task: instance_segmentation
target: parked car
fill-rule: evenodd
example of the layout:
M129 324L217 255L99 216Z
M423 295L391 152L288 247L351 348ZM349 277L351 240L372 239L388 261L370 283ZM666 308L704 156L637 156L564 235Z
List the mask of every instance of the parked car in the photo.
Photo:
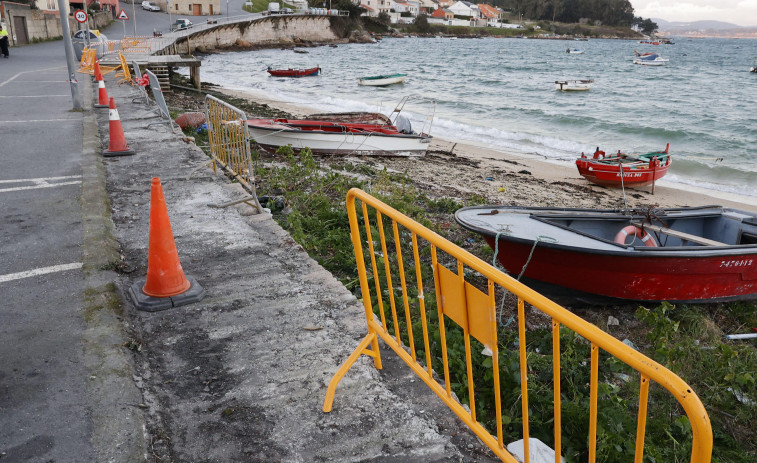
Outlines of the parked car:
M160 7L156 4L153 2L147 1L143 1L142 3L142 7L144 10L153 11L161 11Z
M181 18L175 21L171 26L171 31L182 30L186 29L192 26L192 22L187 19Z

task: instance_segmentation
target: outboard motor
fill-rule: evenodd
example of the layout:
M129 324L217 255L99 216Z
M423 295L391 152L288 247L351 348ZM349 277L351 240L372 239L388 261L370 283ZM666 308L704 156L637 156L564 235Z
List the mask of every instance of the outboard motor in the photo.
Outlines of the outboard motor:
M395 126L400 133L407 134L411 134L413 133L410 121L405 117L399 114L395 122Z

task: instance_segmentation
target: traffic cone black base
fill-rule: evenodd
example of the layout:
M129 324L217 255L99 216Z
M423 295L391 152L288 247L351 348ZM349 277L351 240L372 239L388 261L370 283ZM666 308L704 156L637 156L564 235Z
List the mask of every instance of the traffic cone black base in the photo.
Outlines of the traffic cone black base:
M136 309L143 311L156 312L201 301L205 295L205 290L192 276L185 276L190 283L190 288L184 292L178 295L167 297L155 297L144 294L143 289L146 279L139 280L129 288L128 293Z
M130 156L135 154L135 151L131 149L123 151L105 151L102 153L104 157L111 157L126 156Z

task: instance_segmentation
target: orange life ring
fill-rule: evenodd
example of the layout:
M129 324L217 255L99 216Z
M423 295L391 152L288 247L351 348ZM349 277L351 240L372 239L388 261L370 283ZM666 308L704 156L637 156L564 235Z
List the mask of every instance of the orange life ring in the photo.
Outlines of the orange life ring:
M637 238L641 239L645 246L650 247L657 247L657 244L654 238L647 231L637 227L633 225L630 225L625 227L620 231L616 235L614 241L619 244L626 245L625 240L629 235L633 234Z

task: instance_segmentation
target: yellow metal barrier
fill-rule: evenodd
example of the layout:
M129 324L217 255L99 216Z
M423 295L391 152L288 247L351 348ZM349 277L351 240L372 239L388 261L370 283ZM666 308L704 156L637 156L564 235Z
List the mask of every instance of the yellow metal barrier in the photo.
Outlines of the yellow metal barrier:
M561 411L560 326L568 328L591 343L588 454L590 463L596 462L597 434L599 349L603 350L639 372L640 381L635 453L634 462L642 463L650 381L656 381L675 397L687 415L692 427L692 463L710 463L713 442L712 431L708 415L697 395L683 380L664 367L562 307L359 189L353 189L346 195L352 242L354 246L362 296L369 332L334 375L328 387L323 408L324 412L331 412L337 384L362 354L372 357L377 370L382 368L378 337L382 339L503 462L514 463L518 461L504 448L495 301L495 284L517 297L517 309L522 417L522 432L526 463L530 463L529 442L529 421L525 302L551 318L553 341L553 383L555 462L560 463L562 432ZM491 357L496 419L496 438L477 420L471 357L471 337L479 341ZM421 250L430 255L435 290L444 380L443 385L435 379L432 367L424 289L420 261L419 238L429 244ZM454 322L463 330L469 409L463 406L451 392L446 320ZM417 306L412 307L417 317L412 317L402 249L412 249L414 263ZM419 322L422 329L425 359L417 359L412 327ZM466 275L475 272L486 279L486 291L482 291L466 280ZM391 238L395 249L390 253L384 224L385 218L391 220ZM361 202L363 227L359 223L356 199ZM399 290L405 319L398 318ZM392 334L386 321L389 315L394 329ZM373 300L381 320L375 320ZM450 262L455 270L451 270L441 262ZM364 249L369 257L370 267L368 271ZM369 215L368 206L376 212Z
M134 84L129 68L129 66L123 54L119 52L118 54L120 63L120 70L116 74L117 83L120 85L126 83L133 86Z
M77 72L81 73L85 73L92 74L94 71L94 66L97 54L97 50L92 48L84 48L81 56L80 67Z
M205 102L210 151L214 170L217 163L231 176L244 186L247 191L251 193L251 199L258 211L262 211L262 207L258 201L255 186L250 145L246 129L246 115L243 111L212 96L207 94Z
M151 42L153 38L145 36L146 37L126 37L122 39L121 44L121 51L124 53L151 53Z

